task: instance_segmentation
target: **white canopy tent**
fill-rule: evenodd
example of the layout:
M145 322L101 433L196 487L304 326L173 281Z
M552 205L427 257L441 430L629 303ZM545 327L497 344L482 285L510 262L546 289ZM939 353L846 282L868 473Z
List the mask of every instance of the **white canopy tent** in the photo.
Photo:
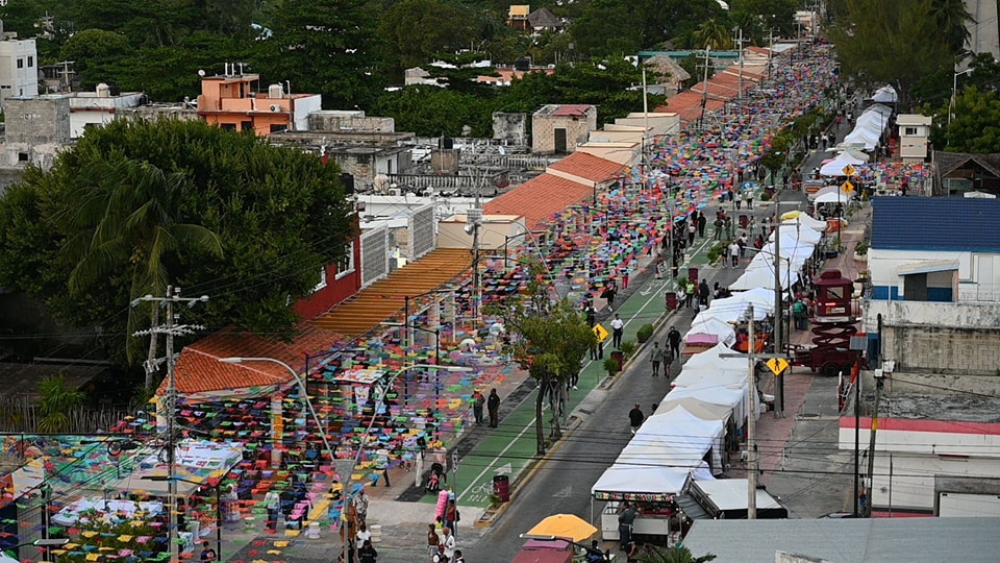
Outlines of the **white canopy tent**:
M831 160L825 164L820 169L820 174L824 176L842 176L846 175L843 170L846 166L860 166L866 164L865 160L855 158L845 151L838 154Z
M734 327L725 320L712 315L710 310L706 310L704 314L699 314L693 321L690 329L685 336L686 341L691 335L702 334L717 336L718 342L730 347L736 340Z
M736 425L741 427L748 413L753 411L749 404L748 394L743 390L717 387L711 388L683 388L679 387L671 390L658 405L655 415L664 414L678 407L682 406L694 415L708 419L727 420L730 416L735 417ZM749 362L747 362L746 370L749 370Z
M845 136L844 143L854 145L854 144L862 146L867 150L871 150L875 148L879 140L879 135L863 127L862 128L853 130L852 132Z
M896 103L898 100L898 95L894 87L886 85L877 90L871 98L872 101L879 103Z
M685 367L672 383L676 388L726 388L743 390L747 386L749 377L747 364L738 369L696 368L690 369Z
M779 225L777 231L783 235L782 244L785 238L790 238L814 246L819 243L823 236L821 232L796 222L784 222ZM775 235L773 231L771 235L768 239L769 242L773 242ZM824 229L827 225L823 222Z
M813 202L815 207L816 205L829 203L839 203L846 204L851 197L838 188L838 190L825 193L817 197Z
M607 469L592 487L592 496L599 500L637 500L650 497L654 500L664 500L668 497L683 492L692 476L690 470L656 466L647 463L635 465L621 465L617 463Z
M752 304L754 308L754 314L755 320L760 320L773 313L774 305L774 292L758 288L734 293L731 297L717 299L712 301L707 312L711 314L717 311L723 314L732 314L727 311L738 311L738 313L732 320L744 318L747 308Z
M634 453L646 456L642 459L671 467L685 467L695 470L702 462L704 457L711 451L711 467L714 473L721 473L724 468L723 462L725 425L721 419L708 420L698 417L682 407L678 407L662 414L649 417L644 423L630 443L629 447L634 443L653 445L654 450Z
M775 287L775 276L774 267L763 254L758 254L740 277L728 287L733 291L743 291L757 288L761 288L773 291ZM799 281L800 275L796 269L781 268L779 273L781 288L786 290Z
M740 369L742 365L745 368L745 362L739 358L729 358L721 356L724 354L730 354L735 353L729 347L719 344L701 353L691 357L684 365L684 370L691 370L703 368L726 370Z
M798 214L795 218L783 219L782 224L799 225L807 227L820 233L824 233L828 226L826 222L822 220L816 219L806 213L796 212Z

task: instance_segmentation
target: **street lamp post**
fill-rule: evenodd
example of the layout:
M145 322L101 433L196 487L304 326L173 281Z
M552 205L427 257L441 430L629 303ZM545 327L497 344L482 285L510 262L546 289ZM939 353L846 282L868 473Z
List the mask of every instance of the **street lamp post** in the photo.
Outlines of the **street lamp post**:
M953 85L952 94L949 105L948 122L949 130L953 117L954 108L957 104L957 80L959 76L971 73L975 69L969 68L963 71L953 73ZM950 133L949 135L949 141L950 139Z
M164 475L150 475L141 478L144 480L160 482L167 482L171 481L178 482L182 482L203 487L207 486L214 489L216 500L216 547L218 561L224 561L222 546L222 525L223 520L221 496L221 492L222 478L220 477L219 482L213 486L209 484L199 482L178 477L171 477Z
M239 364L251 362L264 362L276 364L285 368L293 377L303 395L303 399L307 406L321 436L325 447L332 463L337 459L331 447L301 379L296 371L286 363L273 358L261 357L227 357L219 360L225 363ZM414 364L397 370L390 375L381 389L377 389L375 394L374 411L364 434L365 440L369 436L376 420L376 415L384 400L386 393L396 379L402 374L413 369L443 370L452 372L461 371L470 371L470 368L454 366L444 366L428 364ZM340 476L343 486L344 507L342 513L345 521L348 517L350 505L350 482L353 475ZM348 547L350 539L347 531L348 525L343 533L343 551L346 562ZM365 447L363 442L352 460L355 467L360 463Z

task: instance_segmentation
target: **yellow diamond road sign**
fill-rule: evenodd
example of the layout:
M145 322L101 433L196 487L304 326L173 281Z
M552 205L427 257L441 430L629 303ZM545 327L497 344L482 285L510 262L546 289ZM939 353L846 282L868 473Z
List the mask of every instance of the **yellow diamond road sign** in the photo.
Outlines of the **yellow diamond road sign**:
M597 337L599 342L603 343L609 336L608 332L602 325L598 323L592 329L594 333Z
M789 365L788 361L782 358L771 358L766 363L767 367L773 372L775 376L778 376L787 369Z
M853 165L847 164L849 165L845 166L842 170L846 176L854 176L856 171Z
M845 193L849 194L855 190L854 186L850 181L846 181L841 185L841 188Z

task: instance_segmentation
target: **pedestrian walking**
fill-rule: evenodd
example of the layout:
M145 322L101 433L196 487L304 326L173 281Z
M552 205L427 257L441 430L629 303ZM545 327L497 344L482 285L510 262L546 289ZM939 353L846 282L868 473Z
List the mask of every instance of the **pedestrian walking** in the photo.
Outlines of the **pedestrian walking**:
M452 547L454 547L454 542L457 535L457 524L460 520L461 516L456 504L455 499L450 499L445 509L446 536L450 530L450 538L452 541Z
M492 428L497 428L499 419L498 412L500 404L500 399L495 388L492 388L487 401L487 408L490 420L489 425Z
M651 356L652 376L658 378L660 366L664 359L665 355L665 350L659 347L659 343L654 341Z
M479 389L475 389L471 400L473 411L475 421L477 425L481 425L483 421L483 409L485 402L485 398L482 394Z
M634 435L645 420L645 416L641 409L640 404L636 403L633 408L629 411L628 416L631 432Z
M752 211L753 207L753 202L754 194L752 190L752 189L747 192L747 209Z
M698 230L699 238L705 238L705 229L707 224L707 220L703 212L699 211L697 214L697 226Z
M737 242L734 241L729 248L729 252L731 259L733 268L737 268L739 264L740 252L740 247Z
M713 236L714 240L721 240L721 237L723 225L723 221L721 216L717 216L713 224L714 228L714 232Z
M370 539L365 541L361 548L358 549L358 559L359 563L377 563L378 554L372 544Z
M740 196L735 198L731 195L730 194L730 199L733 200L734 198L736 210L740 210L743 199L743 195L741 194Z
M601 295L602 298L606 299L609 309L609 310L613 310L614 305L614 301L617 291L617 287L615 283L613 278L609 278Z
M679 352L681 340L681 335L675 326L671 326L667 336L671 354L671 359L680 359L680 352Z
M706 280L702 279L699 285L699 296L700 306L707 307L709 303L709 299L711 292Z
M427 541L428 557L434 557L439 551L439 546L441 542L441 539L435 529L435 524L428 524Z
M461 550L457 550L456 549L454 558L452 563L465 563L465 560Z
M615 318L611 322L613 341L613 346L620 349L623 335L624 323L618 314L615 314Z
M450 561L454 556L456 544L455 536L452 533L451 529L445 526L443 533L442 545L444 549L444 555Z
M694 241L696 233L698 228L695 223L696 220L692 220L688 226L688 245L693 246Z

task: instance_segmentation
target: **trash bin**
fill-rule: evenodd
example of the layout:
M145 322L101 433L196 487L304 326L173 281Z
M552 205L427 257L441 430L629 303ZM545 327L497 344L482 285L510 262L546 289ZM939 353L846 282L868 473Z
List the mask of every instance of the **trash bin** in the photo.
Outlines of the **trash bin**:
M694 267L690 267L688 270L688 277L689 281L697 285L699 281L698 272L699 274L698 268Z
M498 497L500 502L505 503L510 501L510 489L509 476L505 475L495 475L493 478L493 494Z
M666 307L668 311L674 311L677 307L677 296L676 292L665 292Z
M747 215L745 215L741 214L740 216L739 214L739 224L741 229L746 229L749 223L749 220Z
M621 350L616 350L611 352L611 358L617 362L617 370L618 372L622 371L624 362L624 354Z

